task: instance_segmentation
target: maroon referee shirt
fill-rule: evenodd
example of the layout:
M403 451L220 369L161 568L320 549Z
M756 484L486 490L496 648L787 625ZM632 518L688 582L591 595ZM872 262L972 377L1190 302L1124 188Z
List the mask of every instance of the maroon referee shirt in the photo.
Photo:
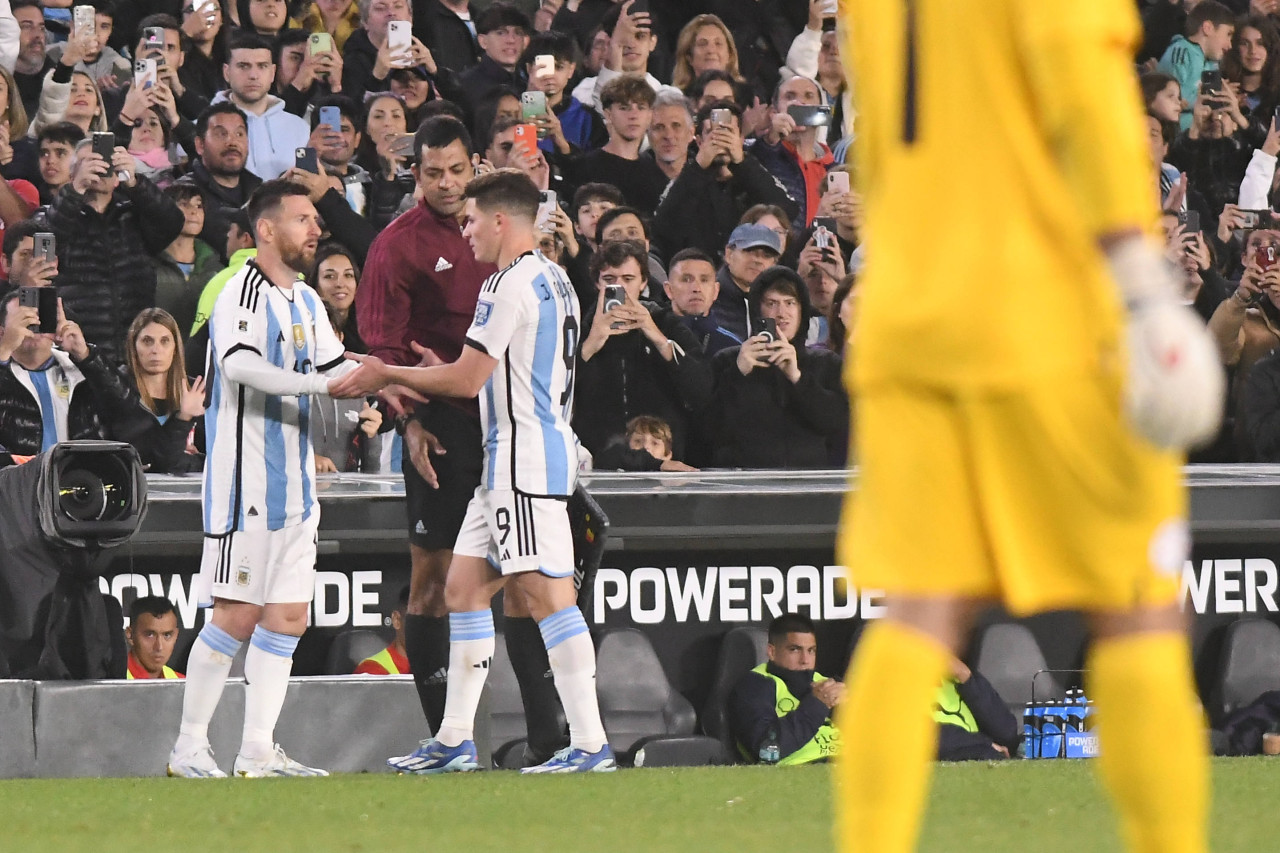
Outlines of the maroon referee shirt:
M482 282L497 270L493 264L477 262L455 216L442 216L422 202L395 220L373 242L356 292L356 308L359 332L369 352L389 364L414 366L421 360L409 345L415 340L450 363L459 357L474 314ZM454 401L478 416L477 401Z

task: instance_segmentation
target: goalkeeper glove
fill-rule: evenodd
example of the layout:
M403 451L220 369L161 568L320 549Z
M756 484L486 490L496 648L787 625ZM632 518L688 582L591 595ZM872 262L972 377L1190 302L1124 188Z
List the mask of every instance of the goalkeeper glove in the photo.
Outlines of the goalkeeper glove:
M1159 448L1184 450L1209 442L1217 432L1221 421L1225 394L1225 377L1217 347L1201 319L1190 307L1181 303L1175 272L1154 246L1138 236L1120 242L1106 253L1111 272L1122 291L1129 310L1127 338L1129 359L1126 404L1128 416L1138 432Z

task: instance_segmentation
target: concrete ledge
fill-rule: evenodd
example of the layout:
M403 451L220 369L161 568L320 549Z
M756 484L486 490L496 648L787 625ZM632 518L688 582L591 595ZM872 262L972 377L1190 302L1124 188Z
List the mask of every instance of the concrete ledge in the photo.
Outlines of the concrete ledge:
M81 777L161 776L180 724L184 681L94 681L90 682L0 682L0 729L6 747L0 758L0 776ZM275 738L296 760L336 772L386 772L386 757L407 752L428 733L416 692L410 676L348 676L292 678ZM229 772L240 743L244 704L244 680L230 679L210 726L210 739L220 767ZM34 734L24 756L22 743L16 738L11 750L8 738L21 718L23 687L27 692L27 731L31 730L31 708L35 712Z
M34 733L34 716L33 701L35 690L35 683L31 681L11 680L0 680L0 778L28 778L36 775L36 743Z

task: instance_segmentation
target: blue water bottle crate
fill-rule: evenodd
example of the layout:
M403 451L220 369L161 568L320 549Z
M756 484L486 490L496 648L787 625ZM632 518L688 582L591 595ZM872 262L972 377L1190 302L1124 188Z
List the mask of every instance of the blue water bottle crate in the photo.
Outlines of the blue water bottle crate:
M1062 698L1046 695L1051 689L1037 696L1037 687L1044 689L1051 680L1041 676L1066 675L1081 675L1083 670L1044 670L1036 673L1032 681L1032 701L1025 704L1023 712L1023 725L1024 741L1022 752L1024 757L1041 759L1062 758L1093 758L1098 756L1098 743L1096 733L1093 729L1094 708L1081 689L1069 689Z

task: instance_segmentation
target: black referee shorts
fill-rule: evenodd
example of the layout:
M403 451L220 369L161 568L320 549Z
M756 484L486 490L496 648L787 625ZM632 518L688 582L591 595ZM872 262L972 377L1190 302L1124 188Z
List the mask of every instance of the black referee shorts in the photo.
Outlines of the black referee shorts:
M482 434L480 420L447 403L434 401L418 408L416 417L426 430L434 434L447 451L445 455L431 454L430 458L440 486L434 489L424 481L413 464L407 444L404 449L402 467L405 485L410 543L428 550L452 549L463 521L468 504L481 480L483 464Z

